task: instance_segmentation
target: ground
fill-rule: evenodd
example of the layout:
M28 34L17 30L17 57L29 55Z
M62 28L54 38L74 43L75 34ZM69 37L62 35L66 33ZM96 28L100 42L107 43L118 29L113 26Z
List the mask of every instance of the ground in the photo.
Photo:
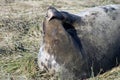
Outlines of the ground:
M0 3L0 48L0 80L50 80L51 77L51 80L59 80L59 78L38 69L37 60L37 56L41 42L41 28L43 19L47 9L49 6L53 6L60 10L68 11L69 12L74 13L78 13L82 10L88 8L102 5L115 4L120 4L120 1L118 0L28 0L30 1L24 0L1 0ZM117 67L101 75L99 75L96 77L95 78L92 74L90 80L120 80L120 66Z

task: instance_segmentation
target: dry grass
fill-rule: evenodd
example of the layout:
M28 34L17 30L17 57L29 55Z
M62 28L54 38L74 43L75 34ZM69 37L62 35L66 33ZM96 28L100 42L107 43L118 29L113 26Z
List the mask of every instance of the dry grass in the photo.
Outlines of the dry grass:
M49 6L53 6L60 10L63 10L74 13L77 13L86 8L92 7L100 5L113 4L113 3L118 4L120 4L120 1L118 0L41 0L31 1L7 0L9 2L5 2L5 0L0 0L0 44L0 80L49 80L51 77L51 80L56 80L56 77L55 77L50 74L46 73L43 71L39 71L37 65L36 60L37 54L39 51L40 43L41 39L41 31L42 21L48 7ZM120 80L120 67L118 67L104 74L97 77L90 78L90 80Z

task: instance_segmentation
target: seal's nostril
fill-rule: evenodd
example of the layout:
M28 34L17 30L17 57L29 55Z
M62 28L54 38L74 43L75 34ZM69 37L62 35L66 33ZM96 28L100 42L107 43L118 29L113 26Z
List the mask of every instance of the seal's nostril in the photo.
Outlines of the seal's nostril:
M45 17L47 18L48 17L47 13Z
M47 20L49 21L53 19L57 19L62 20L64 19L64 16L60 13L62 12L60 12L56 9L53 7L49 7L47 11L46 16Z
M47 12L46 17L49 22L55 15L55 11L51 9L50 8Z

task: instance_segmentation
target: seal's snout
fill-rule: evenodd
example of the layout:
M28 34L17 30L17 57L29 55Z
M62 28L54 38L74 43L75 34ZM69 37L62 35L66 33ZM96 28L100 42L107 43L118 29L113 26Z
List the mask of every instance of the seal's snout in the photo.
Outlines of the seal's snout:
M48 21L52 20L53 19L58 19L62 20L63 18L62 14L56 9L54 7L50 6L47 10L46 17Z

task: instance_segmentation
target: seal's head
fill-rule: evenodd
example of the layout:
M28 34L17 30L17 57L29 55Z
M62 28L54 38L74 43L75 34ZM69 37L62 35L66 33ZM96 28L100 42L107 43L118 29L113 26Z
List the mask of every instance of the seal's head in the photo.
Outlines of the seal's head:
M86 75L85 72L87 70L84 66L86 63L84 58L83 60L83 55L81 54L80 47L78 42L79 42L77 38L76 30L74 28L71 24L65 22L65 18L67 17L64 17L63 13L62 13L58 11L54 8L53 7L49 7L45 18L43 24L43 30L44 34L43 39L43 45L41 47L40 52L38 57L39 67L42 69L46 69L44 70L58 72L62 70L63 72L61 73L65 73L68 77L69 74L69 76L73 75L74 76L78 76L78 73L80 77L84 75Z

